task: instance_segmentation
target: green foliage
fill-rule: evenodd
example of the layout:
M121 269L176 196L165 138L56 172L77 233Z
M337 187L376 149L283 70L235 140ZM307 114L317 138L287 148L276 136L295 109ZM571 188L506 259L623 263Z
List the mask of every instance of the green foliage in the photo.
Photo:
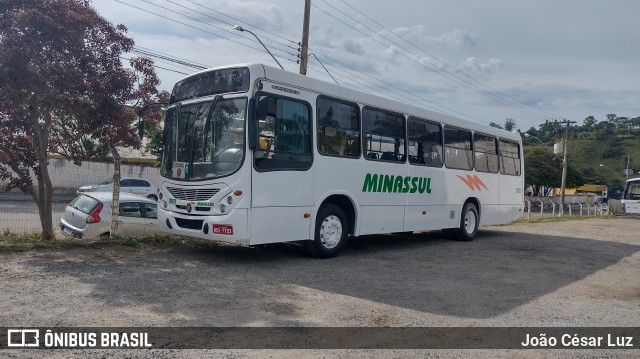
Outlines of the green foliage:
M159 167L161 164L163 151L162 147L163 141L163 131L160 125L151 125L145 127L145 137L149 138L144 150L157 157L154 162L154 166Z
M614 114L608 114L606 120L598 121L592 116L587 116L581 126L572 126L570 130L569 149L570 160L569 165L571 178L572 169L580 174L583 179L576 181L591 184L605 184L609 186L622 186L626 177L623 171L627 166L627 157L630 157L630 167L634 170L634 163L640 163L640 117L619 117ZM550 157L551 147L555 141L560 141L564 133L563 127L553 122L545 122L537 129L533 127L526 131L531 136L522 138L525 146L525 171L527 184L560 183L555 181L557 174L561 167L561 160ZM550 146L545 149L540 142ZM636 164L635 172L640 170ZM554 164L550 168L550 161Z
M31 250L35 248L64 248L73 247L92 246L98 243L102 246L105 245L122 245L135 248L160 248L173 247L185 245L198 245L199 240L185 237L169 235L153 235L141 237L129 237L117 236L114 238L79 240L69 237L59 238L52 241L44 241L41 233L33 233L19 234L4 230L0 235L0 253L5 252L22 252Z
M525 183L532 186L561 187L562 177L562 159L555 155L549 147L535 146L524 147L525 177ZM570 160L569 162L566 185L569 188L582 186L586 183L586 179L583 174L584 171L580 165Z

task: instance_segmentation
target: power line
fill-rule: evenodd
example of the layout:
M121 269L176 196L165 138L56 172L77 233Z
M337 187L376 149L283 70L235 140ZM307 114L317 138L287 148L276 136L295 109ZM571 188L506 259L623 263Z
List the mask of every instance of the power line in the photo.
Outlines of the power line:
M259 27L243 21L239 19L233 17L217 10L213 9L201 4L199 4L191 0L185 0L203 8L229 18L237 22L247 25L253 29L257 29L261 31L282 39L286 41L295 44L299 44L294 41ZM229 25L234 25L220 20L218 20Z
M244 44L235 41L220 35L202 29L168 17L139 7L124 3L119 0L114 0L123 4L165 19L213 35L256 50L263 51L263 50ZM429 105L425 104L424 100L417 95L408 92L386 82L381 82L395 90L391 90L380 85L376 85L385 91L401 96L395 99L405 102L407 102L404 95L400 95L398 91L403 92L412 96L415 98L415 102L418 102L428 107L437 111L438 110ZM379 79L359 71L354 68L334 59L332 59L326 55L322 55L341 65L351 69L351 71L356 71L375 80L380 81ZM425 100L435 105L445 109L450 112L456 113L468 118L473 118L473 117L463 114L431 100ZM210 25L192 17L183 14L179 14L195 21ZM173 10L160 6L156 6L168 11L173 11ZM361 79L375 84L374 82L358 77ZM166 55L160 57L164 58L170 57ZM348 73L349 76L353 76L353 73ZM225 31L232 33L231 31L223 29ZM150 3L146 0L141 0L148 3ZM197 65L192 67L198 68ZM218 28L220 27L214 26L214 27Z
M169 11L174 12L180 15L189 19L203 24L212 27L221 31L229 33L233 35L237 35L236 33L230 30L231 26L229 23L229 28L225 28L212 24L205 22L201 20L165 7L151 2L148 0L141 0L153 6ZM185 9L189 10L195 13L219 21L221 20L215 18L196 10L186 7L171 0L164 0L179 7ZM281 46L291 49L294 49L288 45L269 38L265 38ZM296 55L291 53L276 46L272 46L277 50L282 52L290 56L296 57ZM255 40L247 37L241 36L253 42L258 42ZM232 41L228 38L225 38L219 35L219 37Z
M185 75L189 75L190 74L186 73L172 69L167 68L156 65L158 64L153 63L153 67L168 71L177 73ZM133 59L121 56L120 59L130 61Z
M332 58L326 55L323 56L351 70L349 71L343 70L335 65L327 64L331 67L348 75L340 77L351 80L351 77L355 77L380 88L387 92L387 94L382 93L382 94L408 104L418 103L428 108L438 112L444 112L455 113L461 116L479 122L483 122L476 118L445 106L437 102L410 92L384 81L379 78L370 75ZM388 93L393 93L401 97L389 96ZM354 74L357 73L364 75L362 76L358 76ZM380 83L387 86L389 88L386 88L378 83ZM356 83L362 85L361 81ZM372 89L369 85L365 87ZM362 77L364 76L373 80ZM432 106L434 106L441 108L439 109ZM379 91L374 89L377 93Z
M204 22L200 20L189 17L189 18L207 25L232 34L236 34L228 29L237 24L234 24L217 18L200 11L187 7L181 4L175 2L171 0L164 0L177 6L191 11L195 13L220 22L228 26L228 28L222 28L215 25ZM298 49L287 44L271 38L267 36L262 35L261 38L268 40L274 43L285 47L294 50ZM211 11L221 14L235 20L235 18L224 14L218 11L204 6L189 0L187 0L191 3L204 8ZM283 37L279 36L278 37L282 38L291 43L298 44ZM141 0L149 3L154 5L147 0ZM272 34L270 32L263 30L262 31ZM181 14L180 15L187 17L187 15ZM287 54L295 56L294 54L289 53ZM286 50L280 50L284 52ZM249 24L252 28L254 27ZM161 7L165 9L167 8Z
M114 1L122 4L136 9L162 18L185 26L206 33L215 37L223 39L242 46L262 52L264 52L264 49L245 44L231 39L227 37L221 35L186 23L163 15L146 9L141 8L137 6L126 3L120 0L114 0ZM188 16L182 15L190 19L199 22L203 22ZM287 60L292 62L296 62L285 57L279 56ZM231 31L226 31L231 33ZM168 10L173 11L174 10Z
M164 54L151 50L141 48L134 46L132 52L133 52L163 60L173 63L181 65L186 67L193 68L200 70L205 69L209 67L199 65L191 62Z
M401 95L397 92L399 91L416 99L414 102L418 102L426 106L435 110L437 110L431 106L425 104L423 98L417 95L402 89L396 86L381 80L365 73L357 70L339 61L332 59L336 63L374 79L393 89L385 88L384 86L376 85L386 91L400 95L407 103L406 95ZM174 22L215 36L252 49L264 52L263 49L258 48L238 42L220 35L191 25L145 9L115 0L117 2ZM146 49L140 48L141 52L146 55L194 68L199 69L207 68L201 65L195 64L184 59L175 58L165 54ZM169 2L180 7L194 12L225 24L231 24L197 10L192 9L176 3L170 0L166 0ZM178 14L192 20L223 31L235 34L231 31L212 24L210 24L179 12ZM230 16L224 13L207 7L190 0L186 0L196 6L200 6L208 10L242 23L247 23ZM318 8L321 11L341 22L380 44L387 47L387 45L358 30L327 12ZM446 109L447 112L453 112L468 118L473 118L472 116L466 115L431 100L425 100L436 106ZM393 49L395 51L399 54L415 62L419 65L437 73L437 71L431 68L427 65L422 64L402 53L397 50ZM384 36L377 34L381 37L417 57L419 56L416 55ZM153 6L158 7L167 11L176 12L174 10L158 5L152 3L146 0L141 0ZM267 37L264 37L270 41L291 49L291 47L287 45ZM275 49L291 56L297 56L290 53L275 46ZM293 44L294 42L276 34L270 33L272 35L283 39ZM330 6L346 16L348 15L331 5L322 0L326 4ZM442 74L441 75L462 86L464 85ZM369 30L376 33L374 30L361 23L359 23ZM253 25L248 25L268 33L269 32ZM353 76L353 72L349 72L345 78L349 79L349 76ZM375 23L390 32L392 32L377 22ZM330 59L328 55L322 55ZM337 68L334 64L332 68ZM375 83L371 81L365 80L371 83ZM321 54L317 50L316 53ZM447 66L452 67L451 66L445 63ZM366 80L361 77L359 79ZM360 13L364 16L364 14L358 11ZM290 61L293 60L285 58ZM319 64L323 67L322 63ZM475 117L474 120L478 121ZM249 39L255 42L255 40Z
M444 61L421 49L405 39L403 39L392 31L354 7L341 0L345 4L357 12L392 34L431 57L435 58L449 68L450 68L466 77L462 78L454 73L446 72L433 65L427 60L428 64L423 64L416 60L391 47L391 50L417 64L459 85L471 90L476 91L503 104L513 108L518 108L522 111L534 116L546 118L553 116L544 112L522 103L522 102L491 87L448 64ZM386 37L379 33L323 0L319 0L321 1L346 17L351 21L355 21L370 31L374 33L417 58L422 57L407 49L403 46ZM370 39L385 47L390 47L376 39L337 17L325 10L314 6L319 10ZM495 92L495 94L477 86L474 82L478 83L487 88ZM453 76L455 80L450 77ZM470 88L471 85L474 89Z

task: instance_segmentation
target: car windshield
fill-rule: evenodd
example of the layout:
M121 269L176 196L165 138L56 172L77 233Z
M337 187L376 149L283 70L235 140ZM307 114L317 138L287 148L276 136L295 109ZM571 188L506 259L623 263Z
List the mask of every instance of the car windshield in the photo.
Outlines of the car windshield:
M96 207L99 203L99 201L91 197L84 195L80 195L74 199L69 205L71 207L85 214L90 214Z
M103 182L98 185L109 185L113 183L113 179L109 179L109 180Z
M244 137L247 99L243 98L222 99L219 95L214 100L186 105L180 105L170 108L167 112L164 131L163 161L161 173L164 177L187 180L200 180L221 177L234 172L241 166L244 156Z

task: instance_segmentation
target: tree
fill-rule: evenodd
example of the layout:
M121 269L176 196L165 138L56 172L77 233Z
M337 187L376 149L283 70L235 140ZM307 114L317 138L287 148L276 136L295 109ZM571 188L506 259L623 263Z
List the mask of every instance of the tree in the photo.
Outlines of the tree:
M508 118L505 121L504 125L504 129L511 132L512 131L518 126L516 126L516 122L514 119Z
M550 187L561 187L562 177L562 160L557 156L547 147L534 146L524 148L525 178L525 184L534 188L534 194L538 195L538 191L541 186ZM586 180L582 175L582 171L569 163L567 178L567 188L578 187L584 185Z
M503 129L503 127L498 124L494 122L491 122L489 125L489 126L500 129Z
M597 123L596 119L592 116L587 116L583 122L583 124L584 128L588 131L591 131L596 123Z
M127 37L124 25L113 26L91 8L89 0L3 0L0 4L0 108L0 179L10 182L5 190L16 188L31 195L38 208L44 240L54 239L51 211L52 186L48 171L48 153L61 152L79 165L86 154L78 140L90 139L98 143L106 143L113 153L114 146L140 146L140 141L132 124L135 120L135 112L125 107L126 103L151 101L157 92L155 88L158 83L150 59L134 59L130 68L124 68L119 56L132 49L134 41Z

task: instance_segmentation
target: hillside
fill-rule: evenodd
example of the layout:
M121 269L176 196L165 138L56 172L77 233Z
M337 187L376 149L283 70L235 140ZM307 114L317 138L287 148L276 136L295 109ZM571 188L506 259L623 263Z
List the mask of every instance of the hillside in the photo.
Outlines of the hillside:
M592 184L605 184L609 186L622 186L626 177L623 173L627 166L627 156L630 156L630 167L634 170L634 174L629 177L639 177L638 171L640 171L640 136L636 136L629 138L621 138L617 137L616 140L574 139L569 139L569 150L570 166L574 166L587 179L587 183Z
M590 140L569 140L569 155L573 163L582 169L583 174L590 180L598 180L603 179L602 183L593 183L596 184L605 184L611 186L619 186L623 184L626 177L624 171L627 167L627 156L629 157L630 163L630 168L633 169L634 174L628 177L638 177L638 171L640 171L640 135L633 138L617 139L612 147L610 138L608 141Z

